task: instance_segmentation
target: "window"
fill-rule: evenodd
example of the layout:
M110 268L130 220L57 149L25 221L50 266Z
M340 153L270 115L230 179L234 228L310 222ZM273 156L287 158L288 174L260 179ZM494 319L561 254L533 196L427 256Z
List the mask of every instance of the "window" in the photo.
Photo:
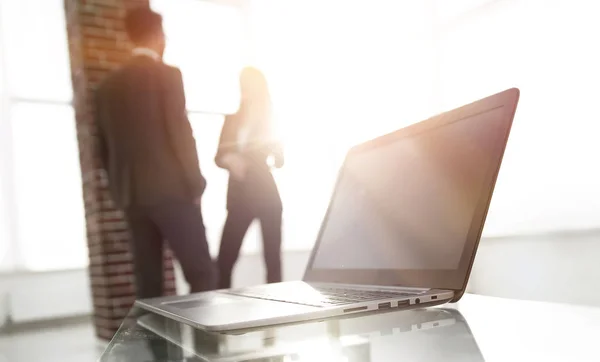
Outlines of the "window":
M187 101L188 110L217 114L235 113L239 104L238 85L238 74L243 64L243 22L240 8L208 1L188 0L153 0L151 3L154 10L163 14L165 31L167 38L167 47L165 53L165 62L178 66L182 70Z
M460 105L514 86L521 88L522 97L491 207L485 232L487 236L599 227L600 202L600 173L595 165L600 146L594 139L599 129L595 104L600 95L596 85L599 81L598 55L591 46L600 26L593 19L595 4L581 0L552 2L481 0L418 2L361 1L298 1L254 0L250 14L256 62L265 70L271 86L278 119L285 141L288 164L277 176L284 200L286 245L309 245L314 240L341 157L350 145L421 119L431 114Z
M6 114L7 103L7 86L5 76L5 62L1 55L2 37L2 33L0 30L0 272L10 268L12 264L11 251L12 241L11 230L11 221L8 208L10 203L9 172L11 163L8 154L5 150L10 143L9 130ZM2 9L0 6L0 18L2 15Z
M63 0L0 0L0 101L2 105L0 109L0 269L9 270L21 269L41 271L82 267L87 265L87 256L81 180L73 110L69 103L72 96Z
M11 107L11 117L13 133L15 172L16 217L18 234L18 243L22 259L22 267L29 270L44 270L83 267L87 266L87 252L84 209L74 115L72 107L67 105L41 104L19 102Z
M68 46L63 2L59 0L0 0L1 16L0 27L3 47L2 51L5 55L8 88L13 99L31 99L53 101L69 102L72 97L72 90L70 74Z
M488 4L495 2L496 0L455 0L451 1L441 0L432 0L435 7L435 12L437 19L440 23L447 23L455 20L461 17L480 10L484 8Z
M600 81L600 56L592 45L600 27L594 17L595 4L584 1L539 2L522 0L518 1L493 1L477 11L458 18L440 29L440 78L442 103L446 109L515 86L521 88L521 97L511 135L493 199L485 231L485 235L500 235L598 227L600 206L600 171L596 166L600 145L595 139L600 127L597 121L600 114L595 104L600 95L597 85Z
M427 2L353 1L324 1L308 0L298 1L254 0L250 12L250 22L255 62L266 73L271 89L276 117L285 144L286 166L275 173L284 203L284 244L286 249L310 248L315 240L341 160L350 146L420 119L433 111L434 55L431 12Z

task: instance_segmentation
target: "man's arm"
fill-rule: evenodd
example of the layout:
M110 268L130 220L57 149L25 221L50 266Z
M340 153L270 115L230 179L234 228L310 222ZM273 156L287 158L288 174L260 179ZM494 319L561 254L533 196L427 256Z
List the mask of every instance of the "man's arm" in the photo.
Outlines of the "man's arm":
M206 180L201 174L197 152L195 139L187 116L186 105L182 75L178 68L168 67L169 73L167 77L169 85L165 90L165 100L166 128L176 155L182 165L187 182L194 198L199 198L202 194L206 186Z

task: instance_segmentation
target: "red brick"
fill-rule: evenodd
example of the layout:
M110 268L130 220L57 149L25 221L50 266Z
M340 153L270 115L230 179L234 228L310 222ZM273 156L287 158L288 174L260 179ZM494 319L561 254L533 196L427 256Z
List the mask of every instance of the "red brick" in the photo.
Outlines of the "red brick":
M125 6L128 1L118 0L79 0L80 5L87 5L89 9L90 8L94 9L98 8L101 9L104 7L115 7L120 8L124 6Z
M113 264L130 263L132 259L132 255L126 251L122 253L114 254L103 254L90 256L90 265L93 266L105 265L107 266Z
M117 297L126 296L135 294L135 290L133 285L127 284L128 285L116 286L110 286L110 288L96 288L93 292L92 297L110 297L108 296Z
M93 303L95 306L107 308L129 308L134 303L135 299L134 295L134 294L116 297L111 296L107 297L101 297L97 296L93 298Z
M97 276L116 276L133 275L133 267L131 262L124 262L126 263L104 265L100 265L90 266L89 269L90 274L92 277Z
M91 280L90 280L92 287L97 286L107 287L118 286L122 286L134 283L134 279L133 275L116 275L112 276L108 275L104 275L102 276L91 276Z
M113 337L115 333L115 329L113 328L104 328L96 324L96 335L100 338L106 340L111 340Z

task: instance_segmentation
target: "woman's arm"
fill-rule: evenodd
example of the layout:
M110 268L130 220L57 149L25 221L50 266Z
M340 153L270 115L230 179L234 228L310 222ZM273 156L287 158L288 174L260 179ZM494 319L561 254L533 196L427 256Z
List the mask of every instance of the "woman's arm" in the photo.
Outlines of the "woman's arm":
M267 124L266 122L267 129L266 136L268 140L268 156L273 158L273 167L278 168L283 167L284 163L284 156L283 147L282 143L280 139L280 133L278 129L278 123L276 122L276 118L273 113L272 106L269 101L267 116Z
M233 127L236 115L235 114L226 116L224 121L219 140L219 144L215 158L215 162L218 167L226 169L229 169L230 162L232 153L233 154L236 152L237 148L236 136L234 127Z
M284 157L283 148L281 143L276 141L272 143L271 150L271 154L273 158L274 162L273 166L276 168L282 168L284 164Z
M246 162L237 151L237 141L238 123L236 118L238 115L234 115L226 116L220 136L218 149L215 158L215 162L218 167L228 170L233 177L239 180L244 179L246 172Z

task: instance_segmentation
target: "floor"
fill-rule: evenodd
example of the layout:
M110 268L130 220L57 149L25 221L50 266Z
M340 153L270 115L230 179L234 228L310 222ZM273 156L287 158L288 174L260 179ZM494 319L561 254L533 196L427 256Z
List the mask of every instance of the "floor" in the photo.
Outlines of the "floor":
M40 326L30 326L0 333L0 362L96 362L104 349L104 344L96 338L91 322L84 320L79 321Z

